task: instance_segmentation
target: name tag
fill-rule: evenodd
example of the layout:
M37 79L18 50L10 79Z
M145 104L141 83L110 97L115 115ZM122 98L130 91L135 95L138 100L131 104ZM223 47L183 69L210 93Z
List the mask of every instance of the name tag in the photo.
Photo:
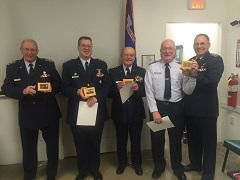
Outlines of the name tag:
M18 79L14 79L14 82L21 81L21 78L16 78Z
M72 76L72 79L77 78L79 78L79 76Z
M162 72L153 72L153 74L162 74Z

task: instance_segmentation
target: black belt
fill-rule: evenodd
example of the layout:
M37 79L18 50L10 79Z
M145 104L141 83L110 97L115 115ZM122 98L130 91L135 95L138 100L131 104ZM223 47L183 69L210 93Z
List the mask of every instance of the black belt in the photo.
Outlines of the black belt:
M180 104L184 101L182 100L181 100L177 102L163 101L156 100L157 104L162 104L167 106L170 105L175 105Z

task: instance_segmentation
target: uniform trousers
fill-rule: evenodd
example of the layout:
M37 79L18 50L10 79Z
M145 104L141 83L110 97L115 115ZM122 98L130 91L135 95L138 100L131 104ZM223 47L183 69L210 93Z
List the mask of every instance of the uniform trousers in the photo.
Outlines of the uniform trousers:
M95 126L81 126L71 125L71 130L73 134L77 156L78 169L79 175L85 176L89 174L96 175L99 169L100 165L100 148L101 138L104 124L98 124Z
M121 166L126 166L128 162L127 155L127 148L128 132L130 136L131 152L131 161L134 167L140 168L142 163L141 146L141 133L143 124L143 120L139 119L139 120L129 123L114 121L115 126L117 135L117 145L118 165Z
M199 168L199 169L203 168L203 176L207 175L210 176L214 177L215 171L216 155L217 133L217 117L207 118L188 116L187 119L187 135L188 139L189 157L191 163L195 168Z
M171 128L168 129L168 130L170 149L171 167L175 173L180 174L184 172L184 169L182 163L181 165L182 157L182 146L181 141L185 124L185 122L183 114L183 105L182 101L174 103L161 101L157 101L157 105L159 113L163 117L168 115L175 127ZM164 157L165 135L165 130L160 130L162 131L155 132L151 131L151 132L152 154L154 163L154 166L155 170L160 171L164 171L164 170L166 166L166 161ZM149 117L153 118L151 112Z
M22 144L23 156L24 179L34 179L36 176L38 161L38 155L37 150L38 138L39 130L43 131L42 132L42 136L46 144L47 159L48 159L46 172L48 177L54 177L58 174L57 173L59 154L59 124L58 119L55 124L46 127L34 129L24 127L20 126L20 131Z

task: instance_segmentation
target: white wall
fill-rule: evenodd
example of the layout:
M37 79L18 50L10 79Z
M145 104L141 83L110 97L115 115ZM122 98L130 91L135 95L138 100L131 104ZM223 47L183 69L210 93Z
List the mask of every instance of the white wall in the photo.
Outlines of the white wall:
M0 20L1 24L0 29L0 63L0 83L5 78L5 68L7 63L15 59L20 58L19 45L22 39L27 38L34 38L39 44L39 56L51 59L55 61L59 72L61 72L61 66L64 61L77 56L76 44L79 36L84 35L88 35L93 38L94 52L94 56L103 59L112 67L119 64L120 49L123 47L124 34L125 0L67 0L69 1L61 0L42 1L36 0L0 0ZM135 21L135 28L137 40L137 45L136 45L138 64L141 64L141 54L155 54L159 59L159 49L161 41L165 39L166 31L166 23L172 22L207 23L217 23L222 24L222 41L221 54L224 60L225 66L225 72L219 86L219 93L220 101L226 102L226 79L231 71L239 72L239 68L234 68L236 39L239 38L240 27L232 27L228 24L234 20L239 18L240 13L239 9L240 1L236 0L225 1L213 0L206 1L206 6L205 10L188 10L186 1L133 0ZM0 108L5 112L0 119L0 137L3 136L7 138L1 138L1 148L11 148L11 146L4 146L12 139L11 136L16 136L16 128L10 129L3 128L7 127L18 120L7 115L13 112L17 113L17 108L7 109L5 103L11 104L12 100L8 99L4 100L0 99ZM226 114L221 108L221 115L218 122L219 140L221 140L223 135L222 130L223 120ZM0 148L0 157L6 157L2 150ZM18 156L14 159L21 159L21 154ZM66 143L72 140L67 138ZM149 142L149 138L143 141ZM229 130L228 137L232 132ZM144 146L149 146L148 142ZM69 154L73 153L70 150Z
M229 23L235 20L240 20L240 13L239 9L240 5L240 1L238 0L231 0L228 5L227 12L226 20L227 24L225 28L226 28L227 32L224 36L226 40L225 49L226 53L225 60L225 72L223 78L224 85L222 86L222 90L220 95L221 103L222 109L221 107L222 113L221 111L223 121L222 126L222 140L227 139L240 139L240 135L239 131L240 127L240 97L239 93L240 91L238 91L238 107L234 108L228 108L226 107L227 99L227 88L226 84L227 80L231 73L234 73L240 75L240 68L236 68L235 66L236 60L236 50L237 40L240 39L240 25L232 26Z

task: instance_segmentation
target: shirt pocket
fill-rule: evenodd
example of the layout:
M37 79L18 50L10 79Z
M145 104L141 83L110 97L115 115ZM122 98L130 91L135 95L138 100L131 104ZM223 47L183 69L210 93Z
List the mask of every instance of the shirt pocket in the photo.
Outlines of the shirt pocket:
M171 84L174 86L181 88L182 80L182 78L178 76L173 76L175 77L171 77Z
M160 88L165 84L165 80L163 74L153 74L152 77L152 84L154 89L159 89Z

